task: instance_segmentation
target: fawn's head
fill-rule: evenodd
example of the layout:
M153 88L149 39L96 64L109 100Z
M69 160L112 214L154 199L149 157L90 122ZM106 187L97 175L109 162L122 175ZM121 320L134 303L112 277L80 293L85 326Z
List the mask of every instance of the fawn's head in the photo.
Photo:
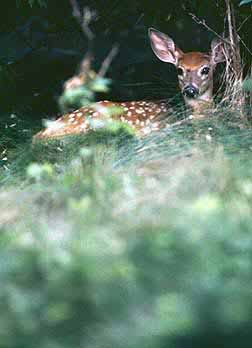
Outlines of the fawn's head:
M194 108L201 102L212 102L213 80L213 73L215 68L218 63L225 61L225 59L222 42L218 39L214 39L211 44L211 49L209 53L195 52L191 52L185 53L177 47L172 39L163 33L154 29L150 28L149 33L152 48L156 56L162 61L174 64L177 70L179 85L185 99L185 103Z

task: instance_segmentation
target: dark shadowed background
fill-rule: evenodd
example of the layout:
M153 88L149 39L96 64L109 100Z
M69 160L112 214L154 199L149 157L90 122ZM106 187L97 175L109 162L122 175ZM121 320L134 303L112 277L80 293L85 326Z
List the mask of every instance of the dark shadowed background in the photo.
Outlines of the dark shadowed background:
M182 50L208 50L214 34L201 25L196 23L191 14L195 14L199 19L204 20L215 31L221 34L224 29L225 1L204 0L190 1L186 0L168 1L158 0L154 2L145 0L140 1L92 0L88 1L79 1L80 7L87 6L97 11L97 19L90 25L95 35L95 55L94 68L97 69L115 42L120 44L119 52L109 69L108 76L112 79L113 83L110 94L98 96L96 98L109 98L114 100L153 99L172 97L178 92L177 87L176 73L174 67L158 61L151 51L147 35L147 27L154 27L170 35ZM1 11L0 16L0 111L16 111L20 108L25 110L27 115L31 112L34 118L49 117L58 112L57 97L61 94L63 82L74 74L87 48L87 39L83 34L78 23L72 15L72 8L69 0L41 1L20 1L10 0L6 6L6 11ZM247 17L251 14L250 6L238 7L238 2L234 1L237 14L237 27L246 20L239 32L248 46L252 46L250 35L252 31L251 24Z

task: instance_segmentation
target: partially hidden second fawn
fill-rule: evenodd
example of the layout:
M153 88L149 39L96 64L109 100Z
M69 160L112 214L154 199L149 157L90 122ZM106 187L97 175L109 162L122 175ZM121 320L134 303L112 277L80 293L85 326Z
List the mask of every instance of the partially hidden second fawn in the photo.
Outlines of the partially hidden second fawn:
M210 51L206 53L200 52L191 52L185 53L177 47L173 40L165 34L150 27L149 34L152 49L155 54L161 61L172 64L176 67L180 89L183 95L185 103L191 110L193 115L197 115L204 108L211 106L213 99L213 76L216 65L221 62L225 61L222 41L215 39L212 41ZM57 138L68 135L86 134L88 132L94 130L92 121L106 118L109 110L114 108L118 111L110 114L109 119L114 119L126 123L135 129L137 135L146 135L153 131L159 130L165 124L164 120L169 116L169 107L165 101L133 101L121 102L101 101L81 108L73 112L67 113L56 120L49 123L48 127L35 135L33 140L40 139L48 139Z

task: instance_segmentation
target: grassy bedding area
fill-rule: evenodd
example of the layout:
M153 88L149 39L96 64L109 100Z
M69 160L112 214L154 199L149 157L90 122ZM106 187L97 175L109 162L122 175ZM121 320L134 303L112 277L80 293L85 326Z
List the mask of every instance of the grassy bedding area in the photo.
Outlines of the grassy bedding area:
M250 127L241 127L232 111L219 110L217 114L206 120L192 121L175 125L141 140L133 138L124 128L109 134L104 133L84 138L67 138L48 144L31 144L31 134L23 131L23 124L7 128L1 144L0 245L0 347L70 348L74 347L121 348L150 347L154 348L179 347L251 347L252 293L252 135Z

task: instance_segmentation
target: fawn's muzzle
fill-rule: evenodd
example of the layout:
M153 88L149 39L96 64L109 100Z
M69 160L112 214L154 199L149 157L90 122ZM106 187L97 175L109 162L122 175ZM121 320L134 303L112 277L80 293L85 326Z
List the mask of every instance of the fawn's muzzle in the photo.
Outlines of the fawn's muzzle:
M188 85L183 89L183 93L186 97L191 98L195 98L197 97L199 93L199 89L193 85Z

